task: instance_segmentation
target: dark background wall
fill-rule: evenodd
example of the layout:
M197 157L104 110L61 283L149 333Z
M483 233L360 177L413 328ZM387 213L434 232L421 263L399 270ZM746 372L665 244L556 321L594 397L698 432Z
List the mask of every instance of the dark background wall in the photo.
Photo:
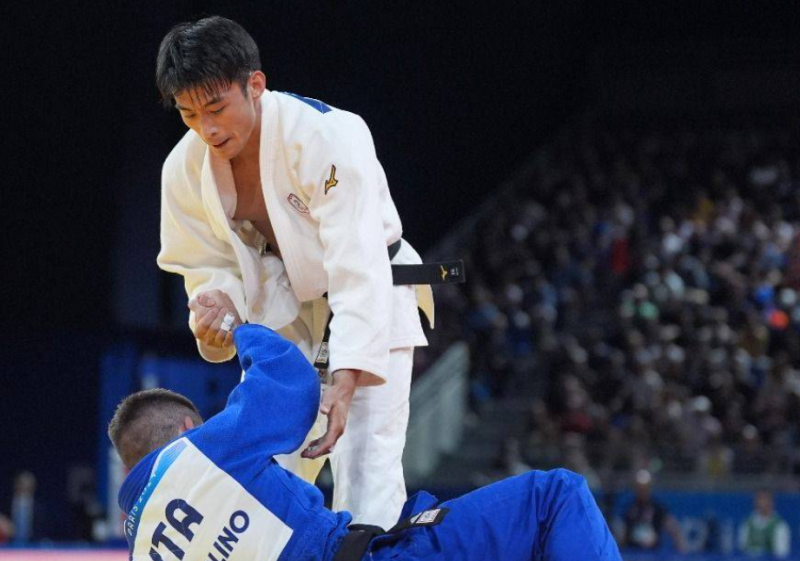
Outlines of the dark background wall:
M670 95L654 79L637 80L655 68L657 77L688 66L687 85L707 78L708 69L762 67L779 59L784 68L779 88L766 88L792 97L792 43L798 18L792 3L674 5L668 10L640 2L601 3L584 1L447 3L437 2L207 2L178 0L167 2L6 3L0 18L2 167L3 265L3 338L0 349L0 511L6 509L11 475L22 468L34 469L54 503L62 500L66 464L92 461L96 449L98 361L105 347L125 337L191 354L193 344L183 324L181 282L156 270L160 163L184 130L176 114L161 109L153 82L154 57L160 39L172 24L200 15L221 14L240 21L258 41L270 88L300 93L361 114L370 125L410 242L424 251L507 178L569 116L598 101L623 110L645 85L660 99ZM750 81L762 85L776 78L762 75ZM702 45L702 65L692 45Z

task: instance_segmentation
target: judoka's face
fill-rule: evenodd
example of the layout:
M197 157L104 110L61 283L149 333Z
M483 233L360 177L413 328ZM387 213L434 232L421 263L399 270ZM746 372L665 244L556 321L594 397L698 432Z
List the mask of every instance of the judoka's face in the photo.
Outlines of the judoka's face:
M200 87L184 91L175 96L176 107L180 113L183 121L188 127L198 134L216 155L230 160L237 157L251 144L257 146L260 129L260 98L265 90L266 79L263 73L256 71L249 77L245 91L239 84L232 84L225 90L220 91L215 95L210 95Z

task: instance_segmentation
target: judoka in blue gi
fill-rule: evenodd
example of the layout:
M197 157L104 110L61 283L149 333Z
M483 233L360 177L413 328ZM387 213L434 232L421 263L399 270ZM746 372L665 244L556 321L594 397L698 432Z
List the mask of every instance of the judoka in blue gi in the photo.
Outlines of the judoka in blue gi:
M245 377L231 394L224 410L204 423L193 404L184 396L161 389L147 390L130 395L119 406L109 426L109 435L127 468L132 468L119 493L119 505L126 514L125 531L133 561L243 561L476 560L617 561L621 559L615 542L583 478L566 470L536 471L505 480L439 505L432 495L422 492L407 501L399 525L382 536L349 527L351 514L325 509L321 491L281 468L272 456L289 453L300 447L317 416L321 389L316 371L294 345L264 326L244 325L235 329L234 338Z

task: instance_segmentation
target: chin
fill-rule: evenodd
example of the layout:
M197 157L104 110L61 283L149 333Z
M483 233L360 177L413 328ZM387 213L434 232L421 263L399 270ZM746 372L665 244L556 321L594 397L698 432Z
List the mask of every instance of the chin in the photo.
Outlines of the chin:
M229 143L225 147L219 148L212 145L210 146L213 151L218 155L229 159L233 158L240 151Z
M229 148L229 149L225 156L229 159L233 159L239 156L243 150L242 147L233 147Z

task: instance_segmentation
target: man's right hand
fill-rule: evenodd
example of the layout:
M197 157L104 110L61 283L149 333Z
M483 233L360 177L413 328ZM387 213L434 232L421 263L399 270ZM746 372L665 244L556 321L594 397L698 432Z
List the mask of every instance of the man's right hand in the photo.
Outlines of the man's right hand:
M195 321L194 336L208 346L216 348L230 348L233 344L233 330L242 323L235 306L229 296L220 290L212 290L199 294L188 303L188 308L195 313ZM232 328L228 331L220 328L227 313L234 314L234 322Z

